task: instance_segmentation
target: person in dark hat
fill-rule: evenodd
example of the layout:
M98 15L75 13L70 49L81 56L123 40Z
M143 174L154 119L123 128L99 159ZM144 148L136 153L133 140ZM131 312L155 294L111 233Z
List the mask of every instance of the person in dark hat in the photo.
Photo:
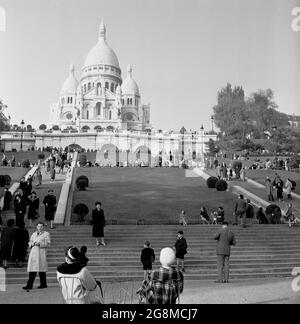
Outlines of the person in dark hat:
M96 238L96 244L99 246L101 243L104 247L106 244L104 240L104 235L105 219L104 212L102 208L101 207L101 202L96 202L95 204L96 208L93 210L92 215L92 223L93 227L92 229L93 237Z
M21 195L16 195L15 200L15 209L16 221L16 225L19 226L19 225L24 223L24 219L26 212L27 205L25 200L24 199L23 200Z
M53 193L53 190L51 189L48 190L48 195L45 196L43 202L43 203L45 207L45 218L46 222L45 226L47 226L47 222L50 221L52 230L54 228L53 223L54 225L54 218L56 210L56 202L57 204L56 198Z
M12 195L8 188L6 187L5 186L4 193L4 198L3 211L6 211L10 209L10 205L12 200Z
M16 266L21 268L22 267L26 257L27 253L27 249L29 241L29 233L25 228L25 224L20 222L19 226L16 227L13 232L13 259L15 260Z
M103 297L103 293L101 289L101 284L97 282L91 274L88 269L81 264L81 252L75 247L70 247L66 252L65 263L64 263L57 267L57 279L59 283L62 290L62 294L64 298L65 304L101 304L104 302Z
M236 242L234 234L229 230L228 226L228 222L224 221L222 227L222 229L215 235L214 239L218 241L217 244L216 255L217 253L218 275L218 280L215 281L218 283L228 283L229 281L229 260L231 252L231 247L232 245L236 245Z
M177 239L175 243L176 256L177 262L177 267L179 271L181 269L179 269L181 265L181 268L182 272L185 272L184 263L184 257L186 253L187 255L187 244L186 240L183 236L183 231L178 231L177 235Z

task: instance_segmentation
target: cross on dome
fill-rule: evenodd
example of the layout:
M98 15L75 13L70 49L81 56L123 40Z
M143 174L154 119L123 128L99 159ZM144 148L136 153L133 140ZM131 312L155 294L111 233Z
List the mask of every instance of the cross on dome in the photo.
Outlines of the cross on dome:
M103 21L103 18L100 24L100 29L99 38L104 40L105 42L106 40L106 27Z
M129 64L127 68L127 72L129 77L132 78L132 72L133 70L131 65Z

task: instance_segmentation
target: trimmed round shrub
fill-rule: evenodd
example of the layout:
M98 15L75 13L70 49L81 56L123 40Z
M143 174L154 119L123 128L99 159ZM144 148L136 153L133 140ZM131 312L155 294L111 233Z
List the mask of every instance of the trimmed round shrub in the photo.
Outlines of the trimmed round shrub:
M87 177L85 176L79 176L76 180L76 185L78 189L82 191L86 190L86 189L89 185L89 181Z
M270 224L276 224L280 223L280 218L281 220L282 215L280 207L275 204L272 204L266 207L266 216Z
M23 160L21 165L22 165L23 168L29 168L30 166L30 162L27 158L26 160Z
M79 159L79 163L81 167L84 167L86 165L87 161L87 156L82 154L83 155L80 155Z
M216 184L216 187L217 191L226 191L228 187L227 182L224 180L218 180Z
M74 208L73 213L78 217L74 217L72 218L73 222L84 222L84 221L85 216L87 216L89 212L89 208L84 204L80 203L82 204L77 204Z
M5 187L6 183L6 180L4 175L0 175L0 187Z
M218 178L214 177L209 177L207 180L207 184L208 188L216 188L216 184L219 180Z
M10 185L12 180L10 176L8 175L4 175L5 179L5 185L8 186Z
M58 125L54 125L52 128L52 130L56 131L60 130L59 126Z
M235 160L233 163L233 168L236 175L236 179L240 179L240 172L242 168L242 162L238 160Z
M48 127L44 124L42 124L39 126L39 130L46 130L47 128Z
M38 159L42 160L45 159L45 154L41 153L38 155Z

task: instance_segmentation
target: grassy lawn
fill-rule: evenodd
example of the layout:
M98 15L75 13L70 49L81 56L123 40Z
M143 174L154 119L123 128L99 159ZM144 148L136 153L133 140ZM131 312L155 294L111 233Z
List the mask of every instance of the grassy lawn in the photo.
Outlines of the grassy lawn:
M134 223L140 219L144 219L149 223L161 224L170 222L177 223L179 219L179 214L183 208L187 213L190 222L198 222L198 217L201 206L205 206L209 213L218 207L223 205L225 212L225 217L230 221L233 213L233 203L235 196L228 192L217 192L212 189L208 189L205 182L200 178L185 178L185 171L181 169L131 168L78 168L76 171L76 178L80 175L88 176L90 184L86 191L81 191L75 190L73 198L72 211L77 203L85 203L90 209L89 217L96 201L101 201L107 219L117 219L119 223Z

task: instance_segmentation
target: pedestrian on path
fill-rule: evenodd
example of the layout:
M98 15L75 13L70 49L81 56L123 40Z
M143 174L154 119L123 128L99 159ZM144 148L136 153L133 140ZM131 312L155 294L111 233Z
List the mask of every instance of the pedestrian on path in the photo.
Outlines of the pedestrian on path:
M50 179L51 181L55 181L56 172L55 167L56 166L50 168Z
M283 187L284 185L283 181L277 173L276 172L275 177L273 181L273 187L274 185L277 191L277 197L278 201L283 201Z
M31 247L30 254L28 260L27 272L29 273L29 278L27 284L23 289L26 290L30 290L33 288L33 284L35 280L37 272L39 272L40 284L39 289L47 288L46 273L48 269L47 260L47 250L51 242L50 238L50 234L44 230L44 225L41 221L37 225L37 231L33 233L30 239L29 244L30 249Z
M10 209L10 207L12 199L12 195L8 188L6 187L4 190L4 198L3 211L6 211Z
M24 223L24 219L26 212L27 205L25 201L25 200L22 199L20 195L16 195L15 202L15 208L16 222L16 226L20 226L19 225Z
M291 194L292 192L293 185L291 180L288 178L285 184L285 185L286 190L287 198L291 200L292 198Z
M187 214L183 209L179 216L179 224L185 226L187 226L187 218L188 220Z
M28 200L28 205L29 205L27 217L29 221L30 224L28 225L31 227L34 220L36 220L39 216L39 206L40 202L39 198L36 193L36 192L33 191L30 196Z
M56 209L56 205L57 203L56 198L53 193L53 190L51 189L48 190L48 196L47 194L44 198L43 203L45 207L45 218L46 222L45 226L47 226L47 222L50 221L51 229L55 228L54 227L54 220Z
M150 274L152 270L152 265L155 260L155 255L154 250L150 247L150 243L151 242L147 241L144 243L144 247L141 253L141 261L143 265L144 275L144 280L146 280Z
M267 193L268 201L274 201L273 190L273 185L271 180L268 176L265 181L266 193Z
M42 184L42 177L41 166L39 165L36 172L37 181L37 183L38 181L37 186L41 186Z
M246 212L247 204L245 200L244 201L244 196L241 194L240 194L238 199L235 204L234 212L235 220L235 225L238 225L238 221L239 217L241 221L241 226L244 227L246 226Z
M218 241L216 251L217 257L218 275L218 279L215 281L218 283L228 283L229 281L229 272L230 270L229 261L231 253L231 246L237 245L236 244L236 240L234 234L229 230L228 226L228 222L224 222L222 226L222 229L215 235L214 239Z
M92 233L94 238L96 238L96 243L98 247L101 243L104 246L106 246L106 244L104 240L104 235L105 219L104 212L102 208L101 207L101 202L96 202L95 204L96 208L93 210L92 215L92 226L93 224Z
M181 266L181 272L185 272L184 261L184 257L187 253L187 248L188 246L186 240L183 236L183 231L178 231L177 235L177 239L175 243L176 258L177 264L177 268L179 271Z
M246 180L246 171L244 166L241 170L240 177L243 182L247 181Z
M255 215L255 211L253 205L251 203L250 199L247 199L246 202L247 202L246 213L246 220L249 220L249 223L253 223L253 219Z

